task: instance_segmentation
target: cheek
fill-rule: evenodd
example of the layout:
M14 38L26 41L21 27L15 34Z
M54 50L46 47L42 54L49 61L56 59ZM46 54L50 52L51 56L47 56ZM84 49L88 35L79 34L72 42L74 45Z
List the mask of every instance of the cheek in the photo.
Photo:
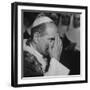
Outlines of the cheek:
M45 40L43 39L39 42L39 44L43 50L44 49L46 48L46 44L47 44Z
M43 44L45 50L46 49L47 49L49 45L47 41L46 43L45 40Z
M48 42L44 41L43 42L42 46L44 50L47 50L49 46Z
M42 48L43 50L44 48L44 50L48 48L49 44L49 40L46 39L48 38L43 38L39 41L41 42L39 43Z

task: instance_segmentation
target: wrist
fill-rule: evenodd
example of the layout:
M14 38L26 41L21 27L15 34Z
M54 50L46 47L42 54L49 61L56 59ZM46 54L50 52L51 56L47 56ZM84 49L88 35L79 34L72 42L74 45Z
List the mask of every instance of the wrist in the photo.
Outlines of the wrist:
M60 57L51 57L51 59L54 59L59 61L60 59Z

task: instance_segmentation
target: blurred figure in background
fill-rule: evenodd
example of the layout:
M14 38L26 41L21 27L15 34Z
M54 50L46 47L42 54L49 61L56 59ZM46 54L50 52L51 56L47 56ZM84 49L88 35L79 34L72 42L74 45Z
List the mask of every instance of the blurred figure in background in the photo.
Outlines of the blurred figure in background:
M63 33L62 38L63 44L63 48L61 58L62 61L60 61L70 69L70 75L80 75L80 14L71 14L70 17L70 24L66 26L63 26L62 25L62 29L64 27L65 31Z

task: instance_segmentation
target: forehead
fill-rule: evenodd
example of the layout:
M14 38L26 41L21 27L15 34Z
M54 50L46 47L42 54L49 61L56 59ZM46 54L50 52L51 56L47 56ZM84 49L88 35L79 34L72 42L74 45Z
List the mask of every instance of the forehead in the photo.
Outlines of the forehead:
M57 28L55 24L53 23L47 23L46 26L46 33L49 37L50 36L54 37L57 33Z

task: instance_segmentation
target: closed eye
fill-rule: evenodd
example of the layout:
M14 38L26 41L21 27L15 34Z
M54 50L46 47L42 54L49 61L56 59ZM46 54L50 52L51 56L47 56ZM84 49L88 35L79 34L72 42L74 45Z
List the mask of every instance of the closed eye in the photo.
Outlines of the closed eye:
M55 41L55 38L49 38L50 42Z

